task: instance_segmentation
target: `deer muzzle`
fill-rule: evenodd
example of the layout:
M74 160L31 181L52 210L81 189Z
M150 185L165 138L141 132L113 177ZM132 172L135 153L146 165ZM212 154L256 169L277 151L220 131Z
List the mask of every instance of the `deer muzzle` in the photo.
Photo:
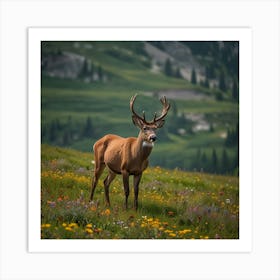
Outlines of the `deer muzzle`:
M155 142L157 138L158 137L154 134L151 134L148 139L150 142Z

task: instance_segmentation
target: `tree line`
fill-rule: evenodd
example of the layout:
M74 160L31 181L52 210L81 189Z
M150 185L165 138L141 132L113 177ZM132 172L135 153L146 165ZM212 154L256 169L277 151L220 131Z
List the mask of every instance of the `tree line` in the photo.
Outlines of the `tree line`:
M197 152L196 156L192 163L192 170L218 174L234 175L238 175L239 171L239 156L237 151L234 157L230 157L226 148L223 148L222 152L219 156L215 148L213 148L211 154L207 154L206 152L201 149L198 149Z
M42 125L41 133L42 143L48 143L54 145L65 146L69 146L76 141L86 138L92 138L96 134L95 131L92 119L88 116L85 121L81 124L74 123L71 116L69 116L66 122L62 122L58 119L54 119L48 124Z

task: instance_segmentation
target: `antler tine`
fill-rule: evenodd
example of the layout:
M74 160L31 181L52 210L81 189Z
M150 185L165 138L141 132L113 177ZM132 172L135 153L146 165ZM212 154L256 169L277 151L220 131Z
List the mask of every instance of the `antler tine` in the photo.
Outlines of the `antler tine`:
M145 117L145 113L143 110L143 117L141 117L135 112L134 107L134 103L137 96L137 94L135 94L135 95L131 97L130 104L130 109L133 114L134 115L138 118L145 122L146 122Z
M142 115L145 122L146 122L145 115L145 111L143 109Z
M156 121L156 117L157 113L155 112L153 120L154 123Z

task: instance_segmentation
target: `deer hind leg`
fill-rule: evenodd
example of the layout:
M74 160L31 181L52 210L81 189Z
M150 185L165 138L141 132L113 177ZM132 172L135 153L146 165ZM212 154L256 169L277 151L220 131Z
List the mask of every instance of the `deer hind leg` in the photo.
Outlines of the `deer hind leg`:
M98 165L95 166L94 175L92 179L92 186L90 198L90 201L92 201L95 189L97 185L99 179L103 171L104 171L105 165L103 162L102 164Z
M104 181L105 197L107 205L110 206L109 191L109 187L111 183L114 179L116 177L116 173L112 172L114 171L109 170L109 174L107 176Z

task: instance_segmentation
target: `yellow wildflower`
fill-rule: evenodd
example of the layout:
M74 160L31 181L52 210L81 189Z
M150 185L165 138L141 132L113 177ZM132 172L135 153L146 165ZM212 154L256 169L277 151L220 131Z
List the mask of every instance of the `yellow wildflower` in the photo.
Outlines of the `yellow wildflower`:
M178 233L181 235L183 235L187 233L189 233L193 230L189 229L183 229L185 230L180 230Z
M93 230L89 228L85 228L87 229L85 230L87 233L92 234L93 232Z
M69 227L65 227L65 230L69 231L73 231L73 229L72 228L68 226Z
M41 227L43 228L47 228L51 227L51 224L42 224Z
M77 228L78 227L77 223L70 223L68 226L72 228Z

